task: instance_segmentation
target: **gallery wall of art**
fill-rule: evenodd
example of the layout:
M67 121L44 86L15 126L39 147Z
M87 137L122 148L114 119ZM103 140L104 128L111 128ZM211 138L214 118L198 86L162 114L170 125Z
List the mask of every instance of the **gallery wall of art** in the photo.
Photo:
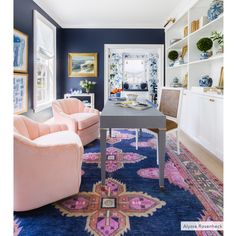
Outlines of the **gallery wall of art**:
M62 82L61 71L61 50L62 46L61 37L62 30L60 26L49 16L31 0L14 0L14 28L20 31L28 36L28 66L27 73L23 73L28 75L28 108L26 113L21 113L30 117L35 120L42 121L49 119L52 115L51 108L45 110L34 114L33 109L33 10L37 10L40 13L46 18L53 24L57 27L57 98L61 98L62 94L61 86Z

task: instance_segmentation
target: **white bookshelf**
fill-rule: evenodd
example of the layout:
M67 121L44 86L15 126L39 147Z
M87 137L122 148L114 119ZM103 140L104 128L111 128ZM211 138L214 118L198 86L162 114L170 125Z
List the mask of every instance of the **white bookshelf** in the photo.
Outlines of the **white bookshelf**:
M191 23L193 20L197 20L202 16L207 16L207 12L212 1L213 0L196 0L194 4L188 8L187 12L184 12L180 18L166 30L166 67L165 86L169 87L176 76L182 84L185 74L188 74L188 85L183 94L181 113L180 128L189 136L194 140L203 146L221 160L223 161L223 95L212 92L204 92L203 88L199 86L199 81L203 75L209 75L213 80L213 87L218 86L222 67L224 62L224 54L217 54L217 48L213 46L212 50L213 55L207 59L203 60L200 60L200 52L197 48L196 44L198 40L204 37L210 37L213 30L214 31L223 32L223 14L216 19L206 24L195 31L191 33ZM184 59L185 64L176 64L172 67L169 66L169 62L168 55L169 51L174 50L181 52L183 46L188 45L188 50ZM188 35L184 37L184 27L188 25ZM180 40L171 45L169 41L174 39L178 39Z
M223 14L216 19L199 28L199 29L191 33L191 22L194 20L198 20L202 16L207 16L207 12L212 1L213 0L199 0L192 6L190 6L188 10L173 24L166 30L166 76L165 85L170 86L174 77L178 78L180 82L182 82L185 74L188 73L188 83L187 90L191 90L192 87L198 86L199 79L204 75L209 75L213 80L213 86L217 86L220 78L220 72L223 65L224 55L222 54L216 54L217 49L214 44L212 49L213 55L208 59L204 60L200 60L200 52L197 48L196 44L198 40L204 37L210 37L212 32L212 31L216 31L223 32ZM183 46L188 45L188 50L185 56L184 61L185 64L178 65L178 64L171 67L169 65L168 53L172 50L176 50L180 54ZM188 35L184 37L184 27L188 25ZM177 38L181 39L173 44L170 44L170 40Z

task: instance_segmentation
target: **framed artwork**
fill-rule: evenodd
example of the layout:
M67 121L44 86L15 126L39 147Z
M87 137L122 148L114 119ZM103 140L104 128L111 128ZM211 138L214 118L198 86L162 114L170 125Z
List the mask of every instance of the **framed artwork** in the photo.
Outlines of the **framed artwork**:
M97 53L69 53L68 56L68 76L71 77L97 77Z
M14 30L13 41L14 49L13 47L14 55L13 64L14 68L14 72L27 73L28 67L28 36L25 34L15 29Z
M14 110L14 114L20 114L28 111L28 75L26 74L14 73L13 82L13 98Z

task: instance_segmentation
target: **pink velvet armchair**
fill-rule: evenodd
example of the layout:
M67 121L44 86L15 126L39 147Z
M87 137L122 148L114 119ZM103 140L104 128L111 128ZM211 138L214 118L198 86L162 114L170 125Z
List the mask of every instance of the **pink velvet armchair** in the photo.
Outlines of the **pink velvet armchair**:
M81 101L75 98L70 98L68 99L62 99L54 101L53 100L52 107L54 118L56 123L63 123L67 125L69 129L79 135L83 145L87 144L98 138L99 135L100 119L99 111L98 110L86 107Z
M81 180L81 168L83 151L83 146L78 135L70 131L68 131L66 125L55 124L49 125L37 123L24 116L16 115L14 117L14 211L24 211L34 209L75 194L79 192Z

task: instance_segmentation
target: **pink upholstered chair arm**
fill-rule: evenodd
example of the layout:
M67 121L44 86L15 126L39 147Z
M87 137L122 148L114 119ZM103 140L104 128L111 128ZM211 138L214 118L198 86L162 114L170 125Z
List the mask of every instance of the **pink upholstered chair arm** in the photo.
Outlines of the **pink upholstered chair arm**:
M91 108L87 107L84 107L84 108L83 112L92 113L96 113L94 114L100 115L99 111L96 109Z
M32 141L16 134L14 137L14 162L15 174L14 176L15 196L17 196L14 200L14 211L23 211L35 208L47 204L53 200L56 195L59 200L79 190L81 178L81 170L83 147L80 147L77 143L51 146L43 145L37 145ZM44 197L39 202L39 195ZM22 189L27 189L27 191L22 191ZM31 203L29 205L29 199Z

